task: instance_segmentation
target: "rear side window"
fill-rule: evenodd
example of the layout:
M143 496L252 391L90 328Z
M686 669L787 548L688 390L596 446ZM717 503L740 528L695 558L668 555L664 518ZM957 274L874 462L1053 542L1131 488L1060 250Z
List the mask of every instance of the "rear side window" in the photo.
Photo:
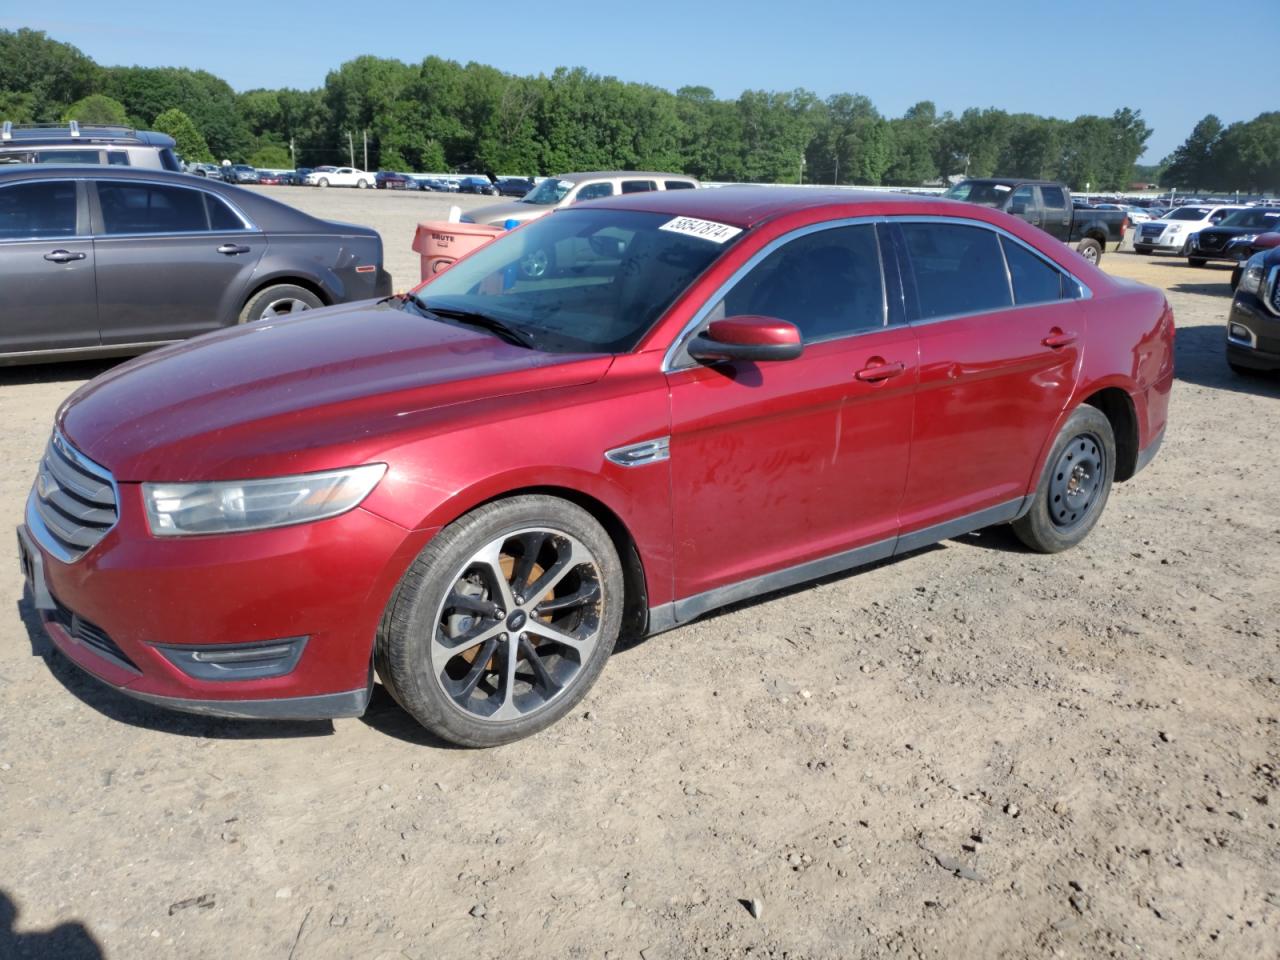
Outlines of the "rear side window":
M76 187L73 181L21 183L0 189L0 239L30 239L75 236L77 223Z
M1064 189L1056 186L1041 186L1041 195L1043 204L1046 209L1059 210L1064 210L1067 206Z
M818 231L790 241L768 255L734 286L723 301L723 316L756 315L785 319L798 327L806 343L830 339L885 326L884 291L877 238L873 224L861 224Z
M653 191L657 190L657 183L651 180L628 180L621 183L621 191L624 195L628 194Z
M610 182L601 182L584 185L579 191L573 202L577 202L594 199L613 196L614 192L614 185Z
M101 150L93 149L85 149L81 150L45 150L37 151L36 162L47 164L89 164L96 165L102 162Z
M1016 242L1001 238L1017 305L1025 305L1052 302L1064 298L1064 275Z
M668 180L663 182L666 190L695 189L695 184L689 181L677 180Z
M217 231L242 230L246 228L243 222L225 202L219 198L210 194L205 194L204 196L208 211L211 230Z
M209 223L201 191L176 187L148 184L98 182L97 186L105 234L165 233L207 231Z
M109 165L119 165L126 166L130 165L129 157L126 151L108 151L107 156Z
M991 230L957 224L927 223L905 223L900 226L913 271L921 319L987 311L1011 307L1012 301L998 236Z

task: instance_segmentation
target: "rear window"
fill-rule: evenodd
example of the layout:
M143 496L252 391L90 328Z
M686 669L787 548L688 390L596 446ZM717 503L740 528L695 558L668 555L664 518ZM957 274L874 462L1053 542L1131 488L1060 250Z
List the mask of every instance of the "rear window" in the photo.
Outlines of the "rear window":
M663 182L666 190L695 189L694 182L681 180L668 180Z
M77 216L76 189L74 181L55 181L14 184L0 189L0 239L28 239L76 236Z
M653 191L657 190L657 183L651 180L628 180L621 183L621 191L624 195L628 194Z
M993 231L958 224L904 223L901 227L914 274L920 317L924 319L1000 309L1013 305L998 237Z

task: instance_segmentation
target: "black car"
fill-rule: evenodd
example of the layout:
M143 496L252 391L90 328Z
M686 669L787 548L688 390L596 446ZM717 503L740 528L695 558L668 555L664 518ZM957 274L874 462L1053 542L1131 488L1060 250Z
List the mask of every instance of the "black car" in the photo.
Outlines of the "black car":
M124 167L24 165L0 168L0 364L132 354L237 323L273 318L329 304L387 296L392 290L379 235L371 229L321 220L254 192L178 173Z
M499 178L496 185L498 189L499 195L521 198L534 188L534 183L532 179L516 177Z
M498 194L498 189L489 179L482 177L466 177L459 182L459 192L464 193L494 196Z
M1228 317L1226 347L1227 361L1232 370L1241 374L1262 371L1280 371L1280 247L1255 255L1244 265Z
M1208 261L1223 261L1238 264L1252 257L1252 248L1246 246L1259 235L1280 230L1280 208L1253 207L1236 211L1213 226L1207 227L1192 235L1189 242L1188 263L1194 267L1204 266Z

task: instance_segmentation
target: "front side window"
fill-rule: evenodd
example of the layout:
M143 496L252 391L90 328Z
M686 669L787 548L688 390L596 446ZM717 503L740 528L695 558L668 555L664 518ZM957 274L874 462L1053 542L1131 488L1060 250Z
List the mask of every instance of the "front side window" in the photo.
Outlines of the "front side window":
M958 224L928 223L902 223L901 229L914 275L920 317L924 319L1001 309L1013 305L998 236L988 229Z
M964 181L951 188L944 194L944 198L987 206L996 207L1001 207L1012 188L1005 184L971 181Z
M482 324L484 317L510 328L537 349L562 353L583 352L622 353L632 349L679 295L739 238L742 232L725 226L712 240L680 227L685 219L663 214L600 209L587 206L566 208L500 237L419 288L404 308L426 310L424 321Z
M817 231L789 241L769 254L735 285L711 314L713 318L746 315L774 317L796 324L805 342L827 340L885 326L886 315L879 249L874 225L859 224Z
M76 236L77 231L77 214L76 187L73 181L16 183L0 190L0 239L32 239Z
M1019 306L1057 301L1063 298L1065 287L1063 274L1018 243L1006 237L1001 237L1002 243L1016 302Z
M1025 184L1015 190L1010 201L1008 212L1013 215L1024 215L1035 206L1034 197L1034 187Z
M208 231L209 224L202 192L190 189L150 184L122 182L98 182L97 189L106 234L166 233Z

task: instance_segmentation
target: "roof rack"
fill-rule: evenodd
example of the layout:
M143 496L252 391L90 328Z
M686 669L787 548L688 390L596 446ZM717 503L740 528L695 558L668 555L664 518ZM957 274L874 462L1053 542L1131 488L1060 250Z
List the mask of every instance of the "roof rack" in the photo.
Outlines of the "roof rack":
M124 137L132 137L138 134L136 128L125 126L101 124L82 124L74 120L58 123L14 123L6 119L0 127L0 140L8 141L13 139L14 131L67 131L70 137L92 136L96 133Z

